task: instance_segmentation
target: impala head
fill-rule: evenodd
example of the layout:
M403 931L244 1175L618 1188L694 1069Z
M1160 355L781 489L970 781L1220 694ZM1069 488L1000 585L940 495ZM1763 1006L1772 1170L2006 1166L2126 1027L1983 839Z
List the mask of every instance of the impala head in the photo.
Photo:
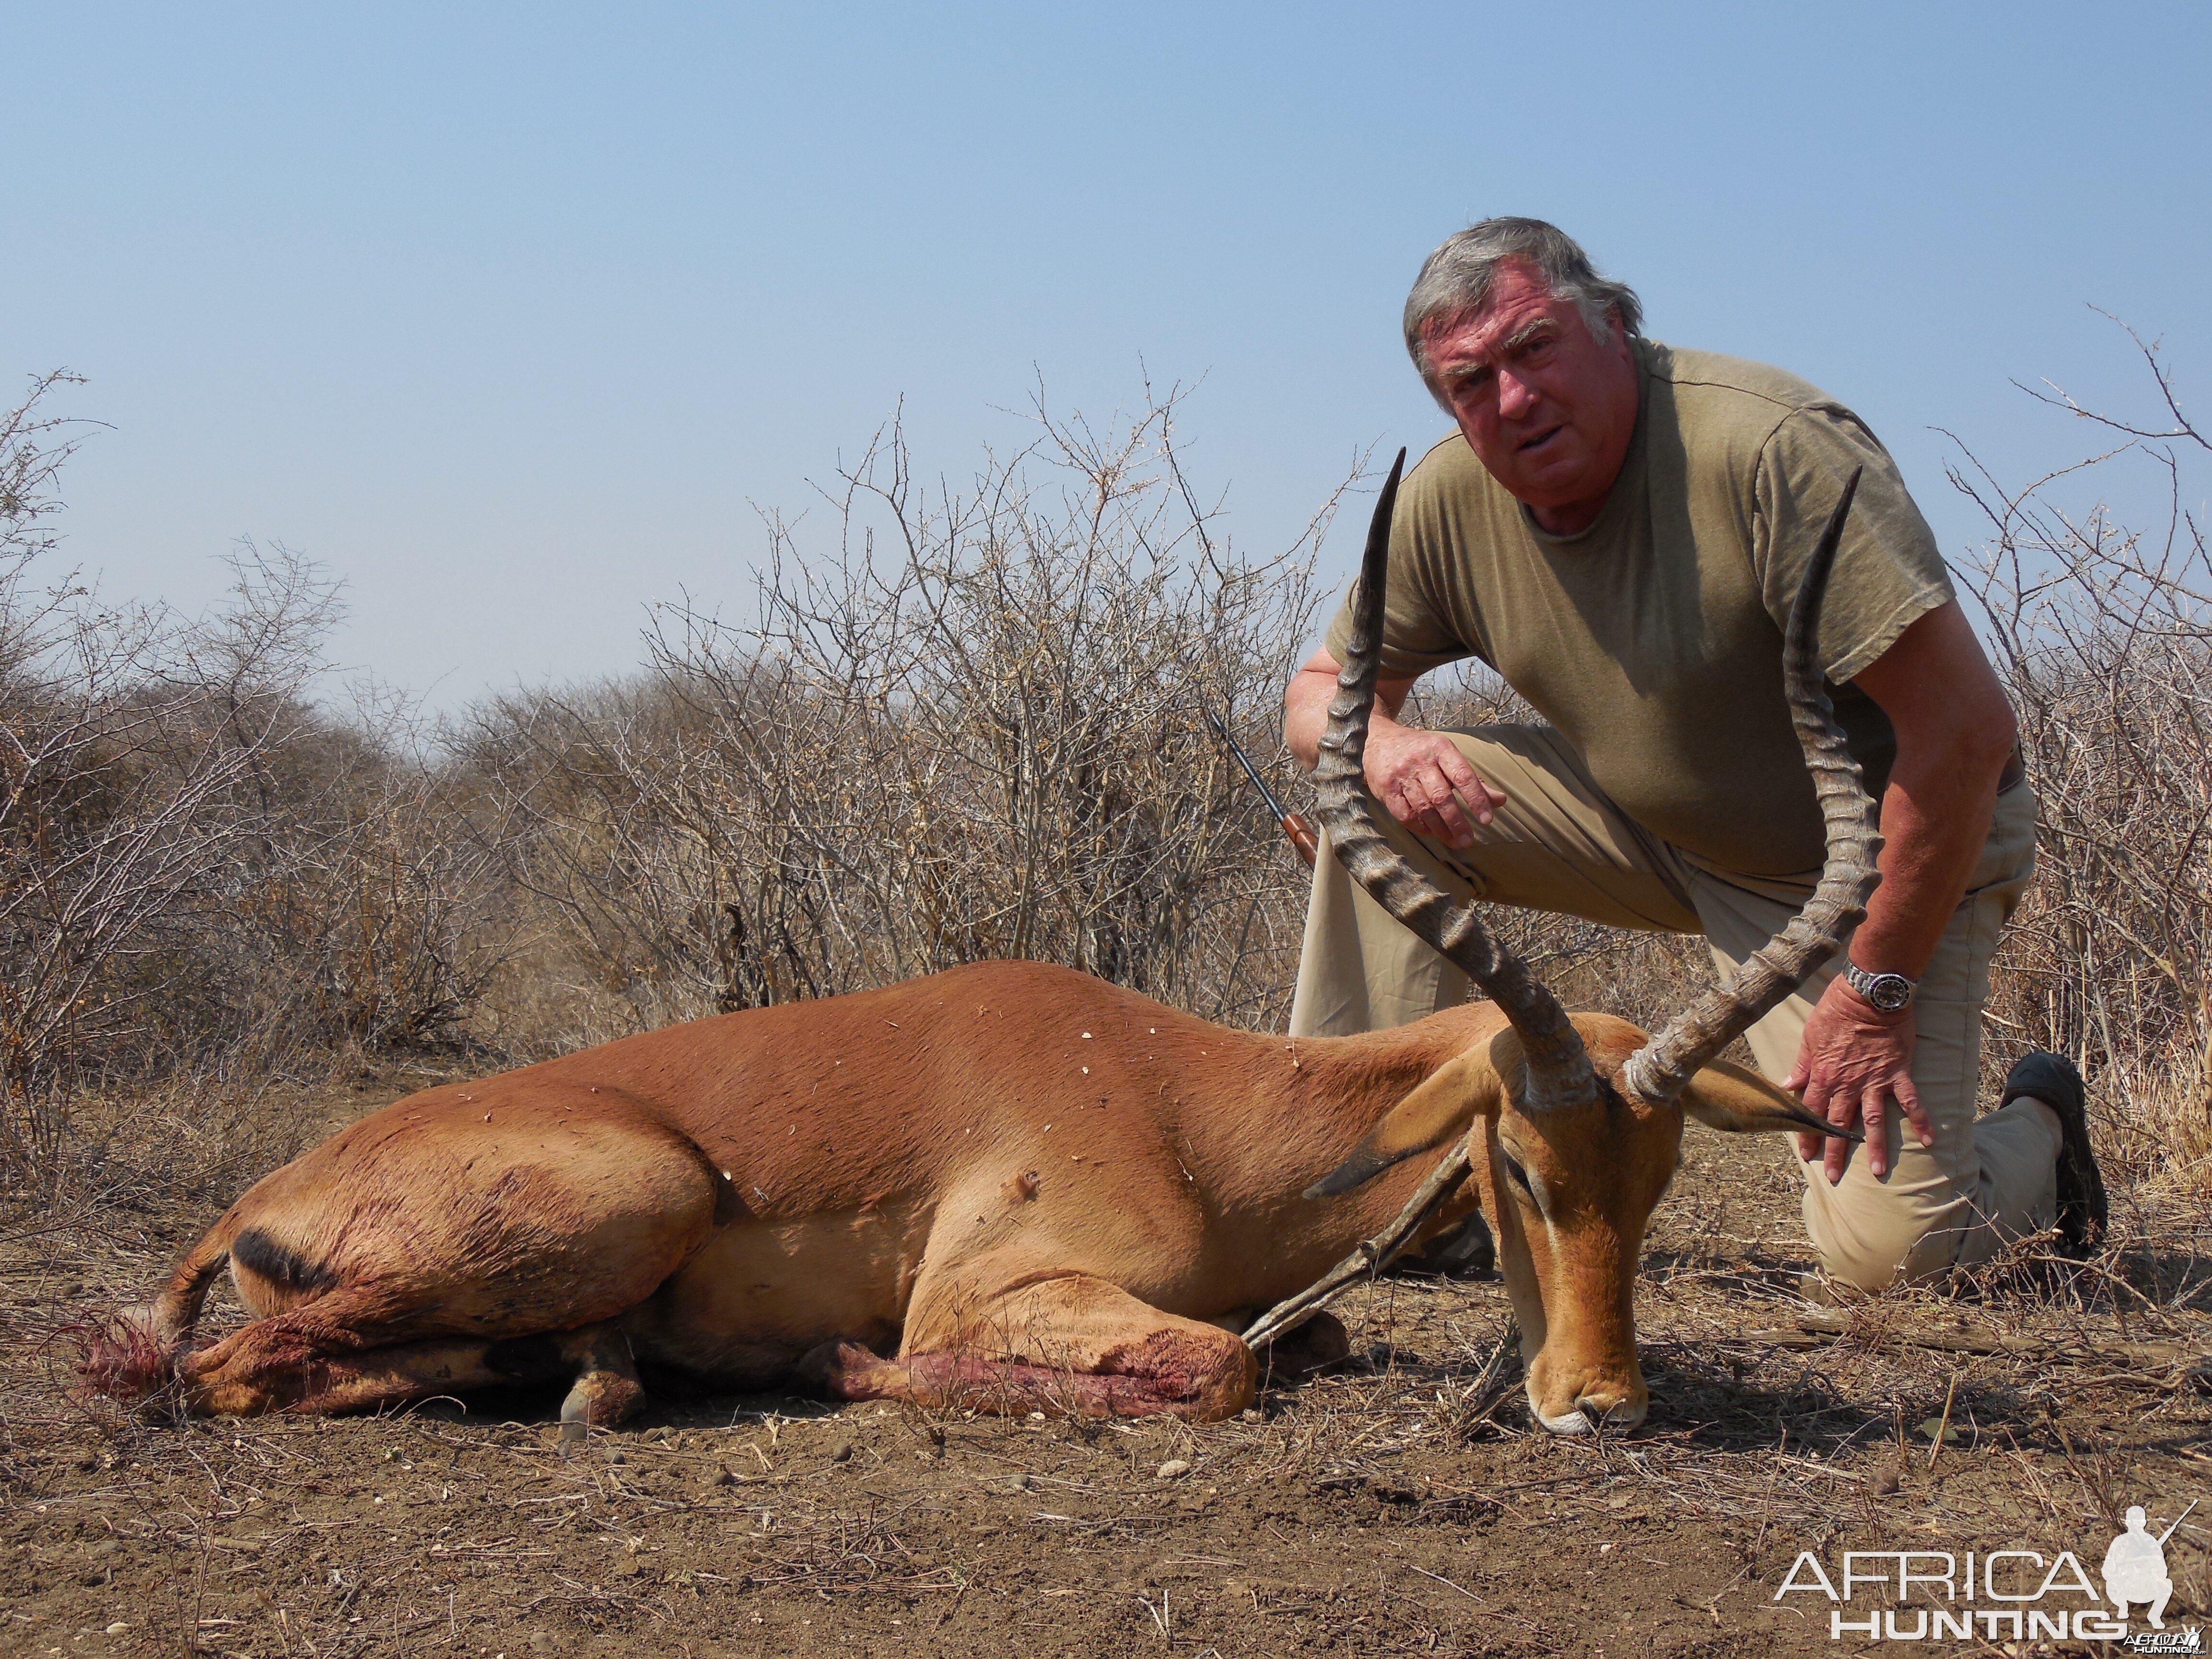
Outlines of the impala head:
M1318 1198L1346 1191L1401 1160L1468 1136L1473 1178L1498 1238L1500 1263L1522 1330L1529 1402L1540 1422L1557 1432L1640 1424L1649 1404L1636 1352L1632 1292L1644 1226L1673 1174L1686 1113L1727 1132L1835 1131L1787 1094L1717 1054L1828 957L1859 919L1876 879L1874 812L1826 696L1814 650L1818 611L1856 480L1848 482L1811 562L1785 636L1785 672L1792 712L1827 825L1828 862L1814 896L1786 930L1653 1036L1608 1015L1569 1016L1520 960L1487 933L1474 906L1457 902L1406 860L1376 828L1361 764L1376 675L1390 519L1403 452L1377 506L1355 604L1351 639L1316 772L1321 816L1346 868L1393 915L1470 974L1509 1024L1438 1070L1389 1113L1345 1164L1310 1190Z

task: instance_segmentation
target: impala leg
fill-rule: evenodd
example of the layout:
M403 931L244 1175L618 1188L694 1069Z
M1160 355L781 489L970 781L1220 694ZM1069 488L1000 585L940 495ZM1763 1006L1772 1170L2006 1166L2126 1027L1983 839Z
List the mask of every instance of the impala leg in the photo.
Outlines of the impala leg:
M626 1338L611 1321L564 1333L505 1340L454 1338L364 1348L324 1331L301 1329L307 1321L281 1316L248 1327L232 1340L187 1361L184 1378L189 1406L195 1414L251 1414L272 1411L325 1414L382 1407L478 1388L575 1379L562 1412L564 1441L580 1437L586 1427L611 1425L632 1413L643 1400Z
M801 1371L833 1398L892 1400L929 1407L953 1407L1013 1414L1034 1411L1085 1417L1132 1417L1169 1414L1198 1422L1234 1415L1254 1398L1256 1367L1252 1352L1238 1337L1217 1327L1164 1313L1101 1279L1069 1274L976 1300L942 1294L910 1310L905 1350L887 1360L854 1343L832 1343L816 1349L801 1362Z
M307 1305L254 1321L209 1348L185 1355L178 1364L178 1378L187 1410L193 1415L240 1415L301 1408L325 1413L434 1391L428 1389L395 1394L402 1373L434 1378L452 1388L485 1382L484 1343L463 1338L380 1345L374 1334L391 1316L386 1298L343 1288Z
M514 1382L574 1382L563 1419L586 1426L618 1421L641 1399L626 1340L614 1325L646 1302L711 1234L729 1199L726 1182L692 1144L611 1092L544 1087L514 1098L469 1102L465 1110L406 1127L349 1157L343 1136L258 1185L198 1254L189 1292L155 1334L183 1340L204 1281L227 1256L242 1301L261 1316L210 1348L182 1356L175 1369L186 1408L199 1416L285 1410L330 1413Z

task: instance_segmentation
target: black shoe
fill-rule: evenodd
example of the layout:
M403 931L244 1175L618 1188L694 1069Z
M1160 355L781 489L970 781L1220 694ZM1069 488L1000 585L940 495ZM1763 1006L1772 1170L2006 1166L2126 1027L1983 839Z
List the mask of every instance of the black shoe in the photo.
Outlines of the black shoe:
M2070 1249L2085 1250L2105 1231L2108 1222L2108 1204L2101 1175L2090 1143L2086 1112L2086 1088L2079 1070L2066 1057L2047 1051L2033 1051L2013 1066L2004 1085L2002 1104L2025 1095L2043 1102L2057 1114L2062 1127L2062 1144L2057 1164L2057 1224L2063 1240Z

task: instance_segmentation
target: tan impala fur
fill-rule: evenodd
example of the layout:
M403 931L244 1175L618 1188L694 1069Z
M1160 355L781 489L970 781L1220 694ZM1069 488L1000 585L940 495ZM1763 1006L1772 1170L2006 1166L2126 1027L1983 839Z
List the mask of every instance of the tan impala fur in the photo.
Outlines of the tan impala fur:
M1725 1129L1824 1128L1781 1091L1711 1057L1751 1017L1743 981L1693 1006L1655 1039L1606 1016L1567 1016L1480 927L1377 850L1357 769L1395 471L1370 531L1364 648L1356 642L1316 779L1332 838L1356 875L1423 935L1466 964L1496 999L1378 1035L1296 1041L1219 1028L1072 970L1024 962L976 965L865 994L740 1012L635 1037L480 1081L425 1091L371 1115L254 1186L185 1257L161 1297L87 1361L93 1379L124 1395L171 1386L194 1413L342 1410L521 1380L574 1380L562 1415L574 1425L617 1421L641 1399L636 1361L744 1388L803 1379L833 1396L1213 1419L1254 1398L1256 1357L1230 1327L1306 1285L1400 1213L1425 1173L1410 1158L1472 1131L1473 1170L1426 1224L1431 1236L1455 1227L1480 1198L1524 1333L1531 1405L1556 1430L1643 1418L1631 1295L1643 1230L1674 1169L1685 1110ZM204 1295L226 1262L254 1322L204 1350L190 1343ZM1830 897L1803 939L1777 941L1757 994L1792 984L1850 908Z
M339 1409L523 1378L587 1376L576 1410L593 1420L618 1416L635 1396L626 1355L734 1386L769 1386L804 1370L834 1395L915 1399L982 1395L1009 1407L1221 1417L1251 1401L1255 1358L1220 1323L1298 1289L1395 1212L1419 1171L1319 1204L1299 1190L1345 1158L1389 1109L1488 1029L1482 1009L1455 1010L1398 1033L1296 1043L1212 1025L1091 977L1038 963L979 964L872 993L736 1013L615 1042L538 1066L414 1095L368 1117L252 1188L188 1255L142 1324L174 1357L185 1401L195 1413ZM256 1322L204 1352L183 1350L205 1291L225 1261ZM1473 1206L1468 1193L1441 1212L1431 1231L1448 1231Z

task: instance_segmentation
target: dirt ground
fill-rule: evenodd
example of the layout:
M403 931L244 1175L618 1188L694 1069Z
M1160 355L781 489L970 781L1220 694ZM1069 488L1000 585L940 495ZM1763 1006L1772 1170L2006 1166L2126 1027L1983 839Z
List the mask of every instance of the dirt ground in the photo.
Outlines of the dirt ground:
M2119 1195L2118 1241L2101 1260L2055 1279L2029 1251L1978 1285L1832 1308L1798 1295L1808 1259L1783 1146L1691 1129L1681 1175L1658 1216L1638 1304L1652 1417L1637 1434L1560 1440L1529 1429L1500 1285L1389 1279L1341 1304L1359 1358L1340 1372L1270 1392L1243 1419L1206 1427L1005 1420L769 1397L656 1397L641 1421L562 1457L550 1427L556 1394L478 1397L376 1417L148 1425L72 1392L68 1328L86 1311L143 1297L216 1211L151 1212L115 1200L0 1231L0 1655L1747 1655L1856 1651L1887 1643L1831 1632L1827 1599L1780 1591L1803 1550L1838 1574L1844 1550L2075 1552L2093 1575L2130 1504L2144 1504L2155 1532L2212 1487L2212 1224L2183 1202ZM2168 1540L2172 1630L2202 1623L2212 1601L2208 1504ZM2009 1643L2002 1632L1938 1644L1958 1651L2113 1651L2110 1644ZM394 1096L388 1086L313 1108L339 1117ZM1887 1605L1861 1586L1850 1617Z

